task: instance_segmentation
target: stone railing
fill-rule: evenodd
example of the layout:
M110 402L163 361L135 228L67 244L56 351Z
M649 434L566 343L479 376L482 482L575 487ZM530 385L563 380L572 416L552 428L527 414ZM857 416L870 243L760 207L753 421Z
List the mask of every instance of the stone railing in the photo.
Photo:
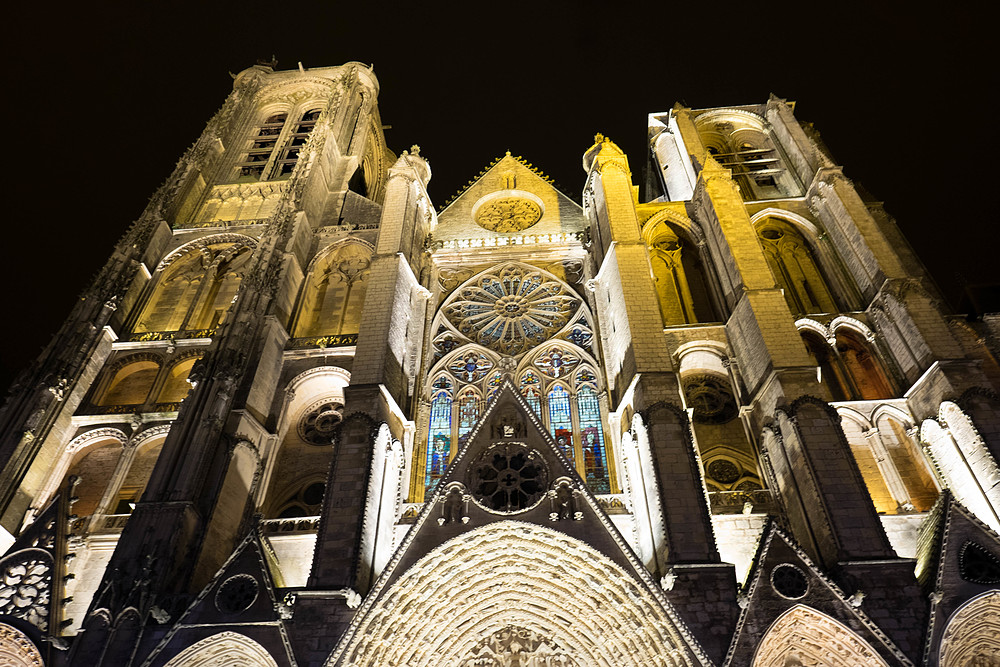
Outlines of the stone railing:
M770 490L760 489L745 491L725 491L709 492L708 494L711 505L712 514L765 513L771 514L777 510L773 495Z
M318 531L320 520L320 516L310 516L306 517L302 517L271 519L262 519L259 524L261 534L314 533Z
M155 413L163 413L178 412L181 402L177 402L168 402L149 404L132 404L100 406L86 406L78 410L77 414L84 415L136 414Z
M145 342L152 341L198 339L207 339L212 337L216 331L215 327L210 329L200 329L169 331L143 332L136 332L129 335L128 342Z
M195 222L191 222L175 225L176 228L183 229L206 228L226 228L256 225L262 225L268 223L271 219L269 216L262 218L237 219L229 220L216 220Z
M462 239L454 239L433 241L429 243L429 250L450 249L460 249L490 247L519 246L554 243L564 243L575 242L586 243L589 235L585 232L566 232L564 233L542 234L530 234L500 237L493 237Z
M94 514L89 516L79 517L70 522L70 531L78 535L85 533L93 534L98 533L121 533L132 514Z
M315 337L297 338L290 339L286 345L286 349L307 349L320 348L320 349L352 346L357 344L358 334L345 334Z

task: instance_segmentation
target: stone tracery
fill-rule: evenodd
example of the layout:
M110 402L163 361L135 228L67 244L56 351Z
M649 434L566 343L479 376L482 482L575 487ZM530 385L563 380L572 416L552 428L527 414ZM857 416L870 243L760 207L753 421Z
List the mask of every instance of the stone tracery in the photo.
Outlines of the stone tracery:
M580 299L572 294L565 285L548 274L528 265L512 262L500 266L488 273L482 274L456 291L442 310L446 319L457 331L490 349L507 355L516 356L549 339L567 324L580 305Z

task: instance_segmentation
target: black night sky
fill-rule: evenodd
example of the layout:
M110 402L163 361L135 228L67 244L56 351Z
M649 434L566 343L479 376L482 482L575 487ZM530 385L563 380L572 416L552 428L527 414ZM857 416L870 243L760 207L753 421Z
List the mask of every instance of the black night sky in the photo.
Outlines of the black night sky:
M668 110L677 101L694 108L765 102L770 92L797 102L796 117L815 124L845 173L884 201L954 307L965 284L997 282L993 201L1000 162L995 124L997 79L993 19L953 2L931 15L903 3L690 3L691 9L677 9L677 3L466 2L445 8L431 3L220 3L179 1L114 3L22 3L7 12L4 123L9 178L1 278L8 287L0 360L0 385L7 386L55 331L115 243L230 91L232 73L275 55L280 69L341 64L351 60L374 64L381 87L379 103L389 145L396 153L416 142L434 170L429 192L438 206L507 149L551 175L565 192L578 199L584 176L580 157L598 131L608 135L628 153L637 184L644 164L646 114Z

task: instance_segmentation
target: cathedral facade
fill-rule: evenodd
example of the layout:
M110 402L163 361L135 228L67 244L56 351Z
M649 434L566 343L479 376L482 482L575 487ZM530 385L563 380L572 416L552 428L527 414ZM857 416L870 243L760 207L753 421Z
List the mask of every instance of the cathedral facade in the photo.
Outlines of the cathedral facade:
M857 192L810 125L795 120L793 103L773 97L756 105L651 113L642 177L614 142L600 134L583 154L583 200L574 202L525 159L508 153L492 162L446 205L436 207L426 192L432 169L416 145L397 156L387 147L371 68L353 64L287 72L260 65L237 74L231 95L125 235L52 342L13 386L0 416L0 521L6 552L0 561L0 664L16 666L419 666L498 667L1000 665L1000 373L996 330L950 314L891 217Z

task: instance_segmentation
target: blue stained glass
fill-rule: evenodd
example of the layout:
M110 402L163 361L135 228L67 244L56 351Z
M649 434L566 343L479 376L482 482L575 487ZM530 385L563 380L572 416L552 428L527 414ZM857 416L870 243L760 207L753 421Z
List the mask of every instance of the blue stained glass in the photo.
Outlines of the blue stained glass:
M446 391L439 391L435 396L431 404L425 482L428 493L432 490L445 471L449 459L451 448L451 428L452 400L450 394ZM444 378L440 378L435 384L444 383L450 387L450 383Z
M527 402L538 416L541 417L541 395L539 391L532 387L522 387L522 393Z
M480 403L477 395L473 392L467 391L458 399L458 414L459 418L458 435L460 441L466 435L473 429L478 420L480 412Z
M558 446L571 463L575 461L572 433L572 424L570 398L568 391L557 384L548 394L550 428Z
M583 450L585 478L588 485L594 493L610 493L610 487L607 469L607 462L599 402L597 395L593 388L585 385L578 390L577 398Z

